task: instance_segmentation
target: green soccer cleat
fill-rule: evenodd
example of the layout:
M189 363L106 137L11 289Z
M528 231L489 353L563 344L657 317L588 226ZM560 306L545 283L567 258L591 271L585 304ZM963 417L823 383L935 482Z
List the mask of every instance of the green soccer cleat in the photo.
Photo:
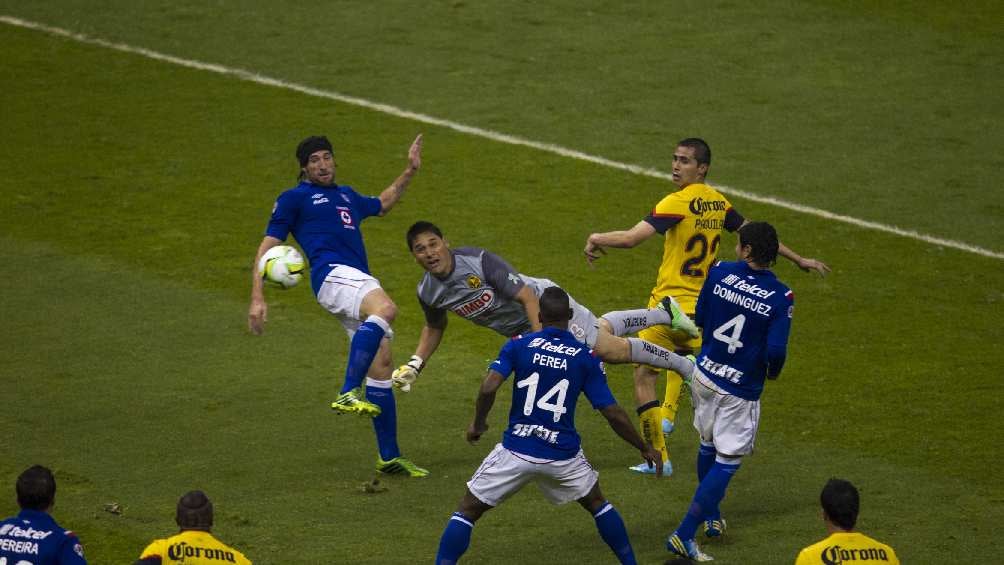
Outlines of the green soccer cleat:
M704 532L706 537L710 538L714 538L723 536L726 529L726 521L720 517L717 519L709 519L704 521Z
M378 472L386 474L403 474L415 478L425 477L429 475L429 470L419 467L408 459L399 456L388 461L385 461L378 457L376 468Z
M666 547L669 552L692 560L696 562L704 562L713 561L712 557L702 552L694 539L683 540L675 531L666 541Z
M331 403L331 408L339 413L353 413L373 417L378 416L381 412L380 407L366 400L361 397L361 389L357 387L340 395L335 402Z
M666 296L660 302L658 307L666 311L670 314L671 320L670 327L675 330L684 332L693 338L699 337L699 332L697 327L687 314L683 312L678 302L671 296Z

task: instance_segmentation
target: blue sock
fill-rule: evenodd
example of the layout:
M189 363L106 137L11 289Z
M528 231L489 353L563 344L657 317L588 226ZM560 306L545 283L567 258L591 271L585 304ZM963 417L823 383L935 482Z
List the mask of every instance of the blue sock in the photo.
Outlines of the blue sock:
M391 381L376 381L368 378L365 393L366 399L381 408L381 413L372 419L380 456L385 462L401 455L397 441L396 416L396 402L391 387Z
M718 513L719 504L724 497L729 482L740 466L739 464L726 464L716 461L707 474L700 482L688 511L676 532L682 539L693 539L698 526L706 517L710 513Z
M438 552L436 558L436 565L455 565L459 559L468 549L474 524L467 519L461 512L455 512L451 517L441 537Z
M360 387L378 350L387 328L387 322L376 316L371 316L360 325L351 341L347 368L341 394Z
M697 475L699 482L703 480L714 463L717 453L713 445L708 445L701 443L699 447L697 462Z
M601 508L594 516L596 525L602 538L615 554L621 564L627 564L634 565L636 562L625 525L620 515L608 501Z

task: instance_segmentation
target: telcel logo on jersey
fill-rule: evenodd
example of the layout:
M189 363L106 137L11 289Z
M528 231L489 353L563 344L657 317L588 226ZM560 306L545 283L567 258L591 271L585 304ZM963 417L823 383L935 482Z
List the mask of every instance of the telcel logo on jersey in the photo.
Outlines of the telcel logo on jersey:
M30 527L26 529L21 528L13 524L5 524L0 527L0 535L14 537L39 540L47 537L53 532L50 530L35 530Z
M236 563L235 553L221 549L206 548L194 546L190 546L187 542L181 542L171 545L168 549L168 556L171 560L178 561L182 561L187 557L200 557L204 559L227 561L232 563Z
M573 347L562 344L553 344L545 338L534 338L527 347L530 349L541 349L545 351L572 356L576 355L583 349L580 347Z
M820 556L823 563L827 565L838 565L852 561L888 561L888 556L886 551L881 548L844 549L839 546L829 546L824 549Z
M475 298L465 303L451 307L451 310L461 317L468 318L472 318L486 311L492 304L494 296L493 292L489 289L485 289L482 293Z
M692 200L689 205L689 210L696 215L702 215L706 212L711 211L727 211L726 202L721 200L707 201L699 197Z

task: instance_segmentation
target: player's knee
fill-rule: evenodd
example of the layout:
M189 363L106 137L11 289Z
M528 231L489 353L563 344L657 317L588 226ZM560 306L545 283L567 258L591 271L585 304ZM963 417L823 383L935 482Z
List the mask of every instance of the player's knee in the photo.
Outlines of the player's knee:
M599 328L601 331L609 334L613 334L613 327L611 323L605 318L600 317L599 320Z

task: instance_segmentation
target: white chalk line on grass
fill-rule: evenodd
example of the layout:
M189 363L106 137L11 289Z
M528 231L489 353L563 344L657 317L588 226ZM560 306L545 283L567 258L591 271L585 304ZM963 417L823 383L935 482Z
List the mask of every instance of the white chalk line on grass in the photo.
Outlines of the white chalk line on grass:
M523 146L644 176L671 181L671 175L663 171L617 161L552 144L535 141L503 133L463 124L360 98L269 77L247 70L173 56L148 49L110 41L7 15L0 15L0 22L13 26L34 30L88 44L137 55L180 66L233 77L246 81L293 91L315 97L324 98L427 124L437 126L507 144ZM940 238L894 226L862 219L722 185L714 185L723 193L741 198L859 227L897 235L931 244L960 250L987 257L1004 260L1004 253L959 241Z

